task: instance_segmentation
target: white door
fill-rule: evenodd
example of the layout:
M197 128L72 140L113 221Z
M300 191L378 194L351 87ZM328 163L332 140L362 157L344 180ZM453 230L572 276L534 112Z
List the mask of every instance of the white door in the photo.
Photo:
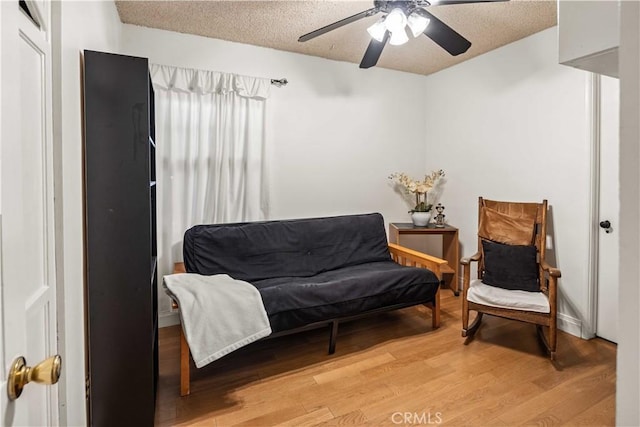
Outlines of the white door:
M1 320L0 357L2 361L0 376L0 426L27 425L45 426L58 424L58 387L29 383L17 400L9 401L7 394L8 373L13 361L23 355L28 366L33 366L57 353L56 330L56 304L53 190L51 73L50 4L44 1L28 1L33 17L40 21L38 26L21 10L17 1L0 1L1 44L0 75L0 222Z
M617 343L618 313L618 300L619 236L622 231L618 228L619 222L619 80L601 75L600 169L600 219L598 278L597 317L596 335Z

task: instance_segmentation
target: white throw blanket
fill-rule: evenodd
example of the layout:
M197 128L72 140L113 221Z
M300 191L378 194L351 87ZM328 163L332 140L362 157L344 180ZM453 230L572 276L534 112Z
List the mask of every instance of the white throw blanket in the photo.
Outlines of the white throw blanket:
M271 329L260 293L254 286L246 282L234 279L227 275L202 276L197 274L182 273L164 276L164 287L166 292L178 302L184 333L196 366L199 368L241 347L271 334Z

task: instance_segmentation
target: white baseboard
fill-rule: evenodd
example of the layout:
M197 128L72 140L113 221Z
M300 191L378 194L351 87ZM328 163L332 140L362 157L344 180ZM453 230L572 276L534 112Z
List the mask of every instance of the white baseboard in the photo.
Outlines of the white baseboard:
M158 313L158 327L161 328L180 324L180 318L178 312L167 312L163 313Z
M562 313L558 313L557 318L558 329L559 329L572 335L582 338L582 322L581 320L568 315Z

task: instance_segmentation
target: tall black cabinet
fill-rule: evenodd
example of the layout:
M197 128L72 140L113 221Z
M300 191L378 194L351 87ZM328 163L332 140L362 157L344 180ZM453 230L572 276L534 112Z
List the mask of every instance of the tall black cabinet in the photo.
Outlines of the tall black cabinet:
M153 426L158 366L156 247L156 209L154 101L147 59L90 51L84 51L84 110L85 132L84 163L86 282L87 382L89 423L94 426L130 425Z

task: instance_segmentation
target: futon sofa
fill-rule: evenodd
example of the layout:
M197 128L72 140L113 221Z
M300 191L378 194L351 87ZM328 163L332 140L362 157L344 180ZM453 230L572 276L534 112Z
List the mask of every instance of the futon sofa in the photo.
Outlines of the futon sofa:
M183 246L184 265L176 264L176 270L208 276L222 274L250 283L259 290L274 337L320 326L331 326L329 353L334 353L338 323L373 313L423 304L432 309L432 328L439 327L439 286L443 272L448 271L446 261L387 242L383 217L378 213L322 218L195 226L185 233ZM181 395L189 395L189 351L185 338L181 334Z

